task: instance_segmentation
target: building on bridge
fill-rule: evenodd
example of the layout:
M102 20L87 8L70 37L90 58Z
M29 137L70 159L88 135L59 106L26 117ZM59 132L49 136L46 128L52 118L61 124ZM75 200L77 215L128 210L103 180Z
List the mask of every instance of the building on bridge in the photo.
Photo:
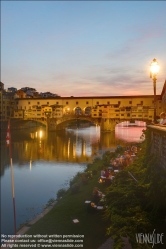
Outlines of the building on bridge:
M138 96L112 96L76 97L67 97L45 98L35 98L29 99L25 98L16 100L16 104L13 117L23 119L47 120L47 121L52 119L52 124L54 123L55 128L58 120L58 125L63 122L67 120L73 119L73 117L77 118L89 117L89 121L100 124L101 130L106 131L110 131L114 130L116 124L126 120L130 121L132 120L149 121L153 120L154 108L154 95L142 95ZM156 112L158 116L162 109L162 100L160 95L157 95L157 99Z
M58 120L58 124L63 121L69 119L77 118L89 117L89 121L96 123L100 123L103 130L113 130L116 124L126 120L132 121L137 120L149 121L153 120L154 112L154 95L127 96L103 96L81 97L61 97L59 96L47 98L38 97L32 98L25 98L25 96L14 99L14 103L13 101L8 102L8 108L7 103L2 99L5 99L7 95L4 89L4 83L0 88L1 104L1 117L5 108L9 110L10 108L10 114L8 110L9 115L5 114L6 115L2 117L6 120L9 118L22 119L48 120L48 118L53 120ZM157 115L166 110L166 83L165 81L161 95L157 95L156 111Z

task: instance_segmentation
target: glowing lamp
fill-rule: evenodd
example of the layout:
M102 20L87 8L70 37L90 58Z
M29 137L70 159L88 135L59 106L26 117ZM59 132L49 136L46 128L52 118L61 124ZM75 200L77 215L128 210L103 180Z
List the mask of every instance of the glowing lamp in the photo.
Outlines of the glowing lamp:
M154 58L150 65L150 78L152 78L155 74L155 77L158 73L160 69L160 67L156 59Z
M160 68L158 63L156 59L154 58L150 65L150 79L151 77L153 81L154 95L154 122L156 122L156 85L157 77L156 77L158 73Z

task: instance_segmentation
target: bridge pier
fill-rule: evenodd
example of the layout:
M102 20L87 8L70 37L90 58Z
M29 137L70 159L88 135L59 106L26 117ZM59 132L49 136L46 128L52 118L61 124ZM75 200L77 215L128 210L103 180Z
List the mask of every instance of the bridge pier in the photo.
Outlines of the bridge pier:
M117 123L115 119L105 118L106 119L101 119L101 121L100 128L101 132L111 132L115 130L115 127Z
M59 125L56 118L50 118L48 119L47 120L47 130L49 131L53 131L64 130L65 128L65 124L61 123L63 124L60 123Z

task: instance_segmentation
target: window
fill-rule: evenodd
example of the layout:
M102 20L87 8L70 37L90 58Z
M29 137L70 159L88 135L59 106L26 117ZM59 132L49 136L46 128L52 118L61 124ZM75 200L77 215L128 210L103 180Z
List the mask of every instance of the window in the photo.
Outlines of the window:
M127 116L129 117L130 115L128 112Z
M68 105L68 102L66 102L66 105Z
M110 104L109 100L107 103L108 104Z
M87 104L89 104L88 100L86 103Z
M98 100L96 103L97 104L99 104Z
M140 105L143 105L143 101L139 102L142 104Z
M132 104L132 101L129 101L129 104Z
M124 114L121 114L121 116L124 116Z
M78 102L75 103L78 104Z
M121 103L121 101L118 101L119 106Z
M49 105L49 102L47 102L47 105Z
M56 102L56 104L59 104L59 102Z
M30 104L30 102L27 103Z
M40 103L41 102L37 102L38 106Z

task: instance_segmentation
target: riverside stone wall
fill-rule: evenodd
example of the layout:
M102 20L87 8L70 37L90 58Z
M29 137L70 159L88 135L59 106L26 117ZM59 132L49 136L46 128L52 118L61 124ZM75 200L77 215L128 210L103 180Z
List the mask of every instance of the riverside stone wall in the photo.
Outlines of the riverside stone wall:
M162 167L166 169L166 127L163 127L151 125L147 127L150 131L151 135L151 153L152 153L159 157L159 165Z

